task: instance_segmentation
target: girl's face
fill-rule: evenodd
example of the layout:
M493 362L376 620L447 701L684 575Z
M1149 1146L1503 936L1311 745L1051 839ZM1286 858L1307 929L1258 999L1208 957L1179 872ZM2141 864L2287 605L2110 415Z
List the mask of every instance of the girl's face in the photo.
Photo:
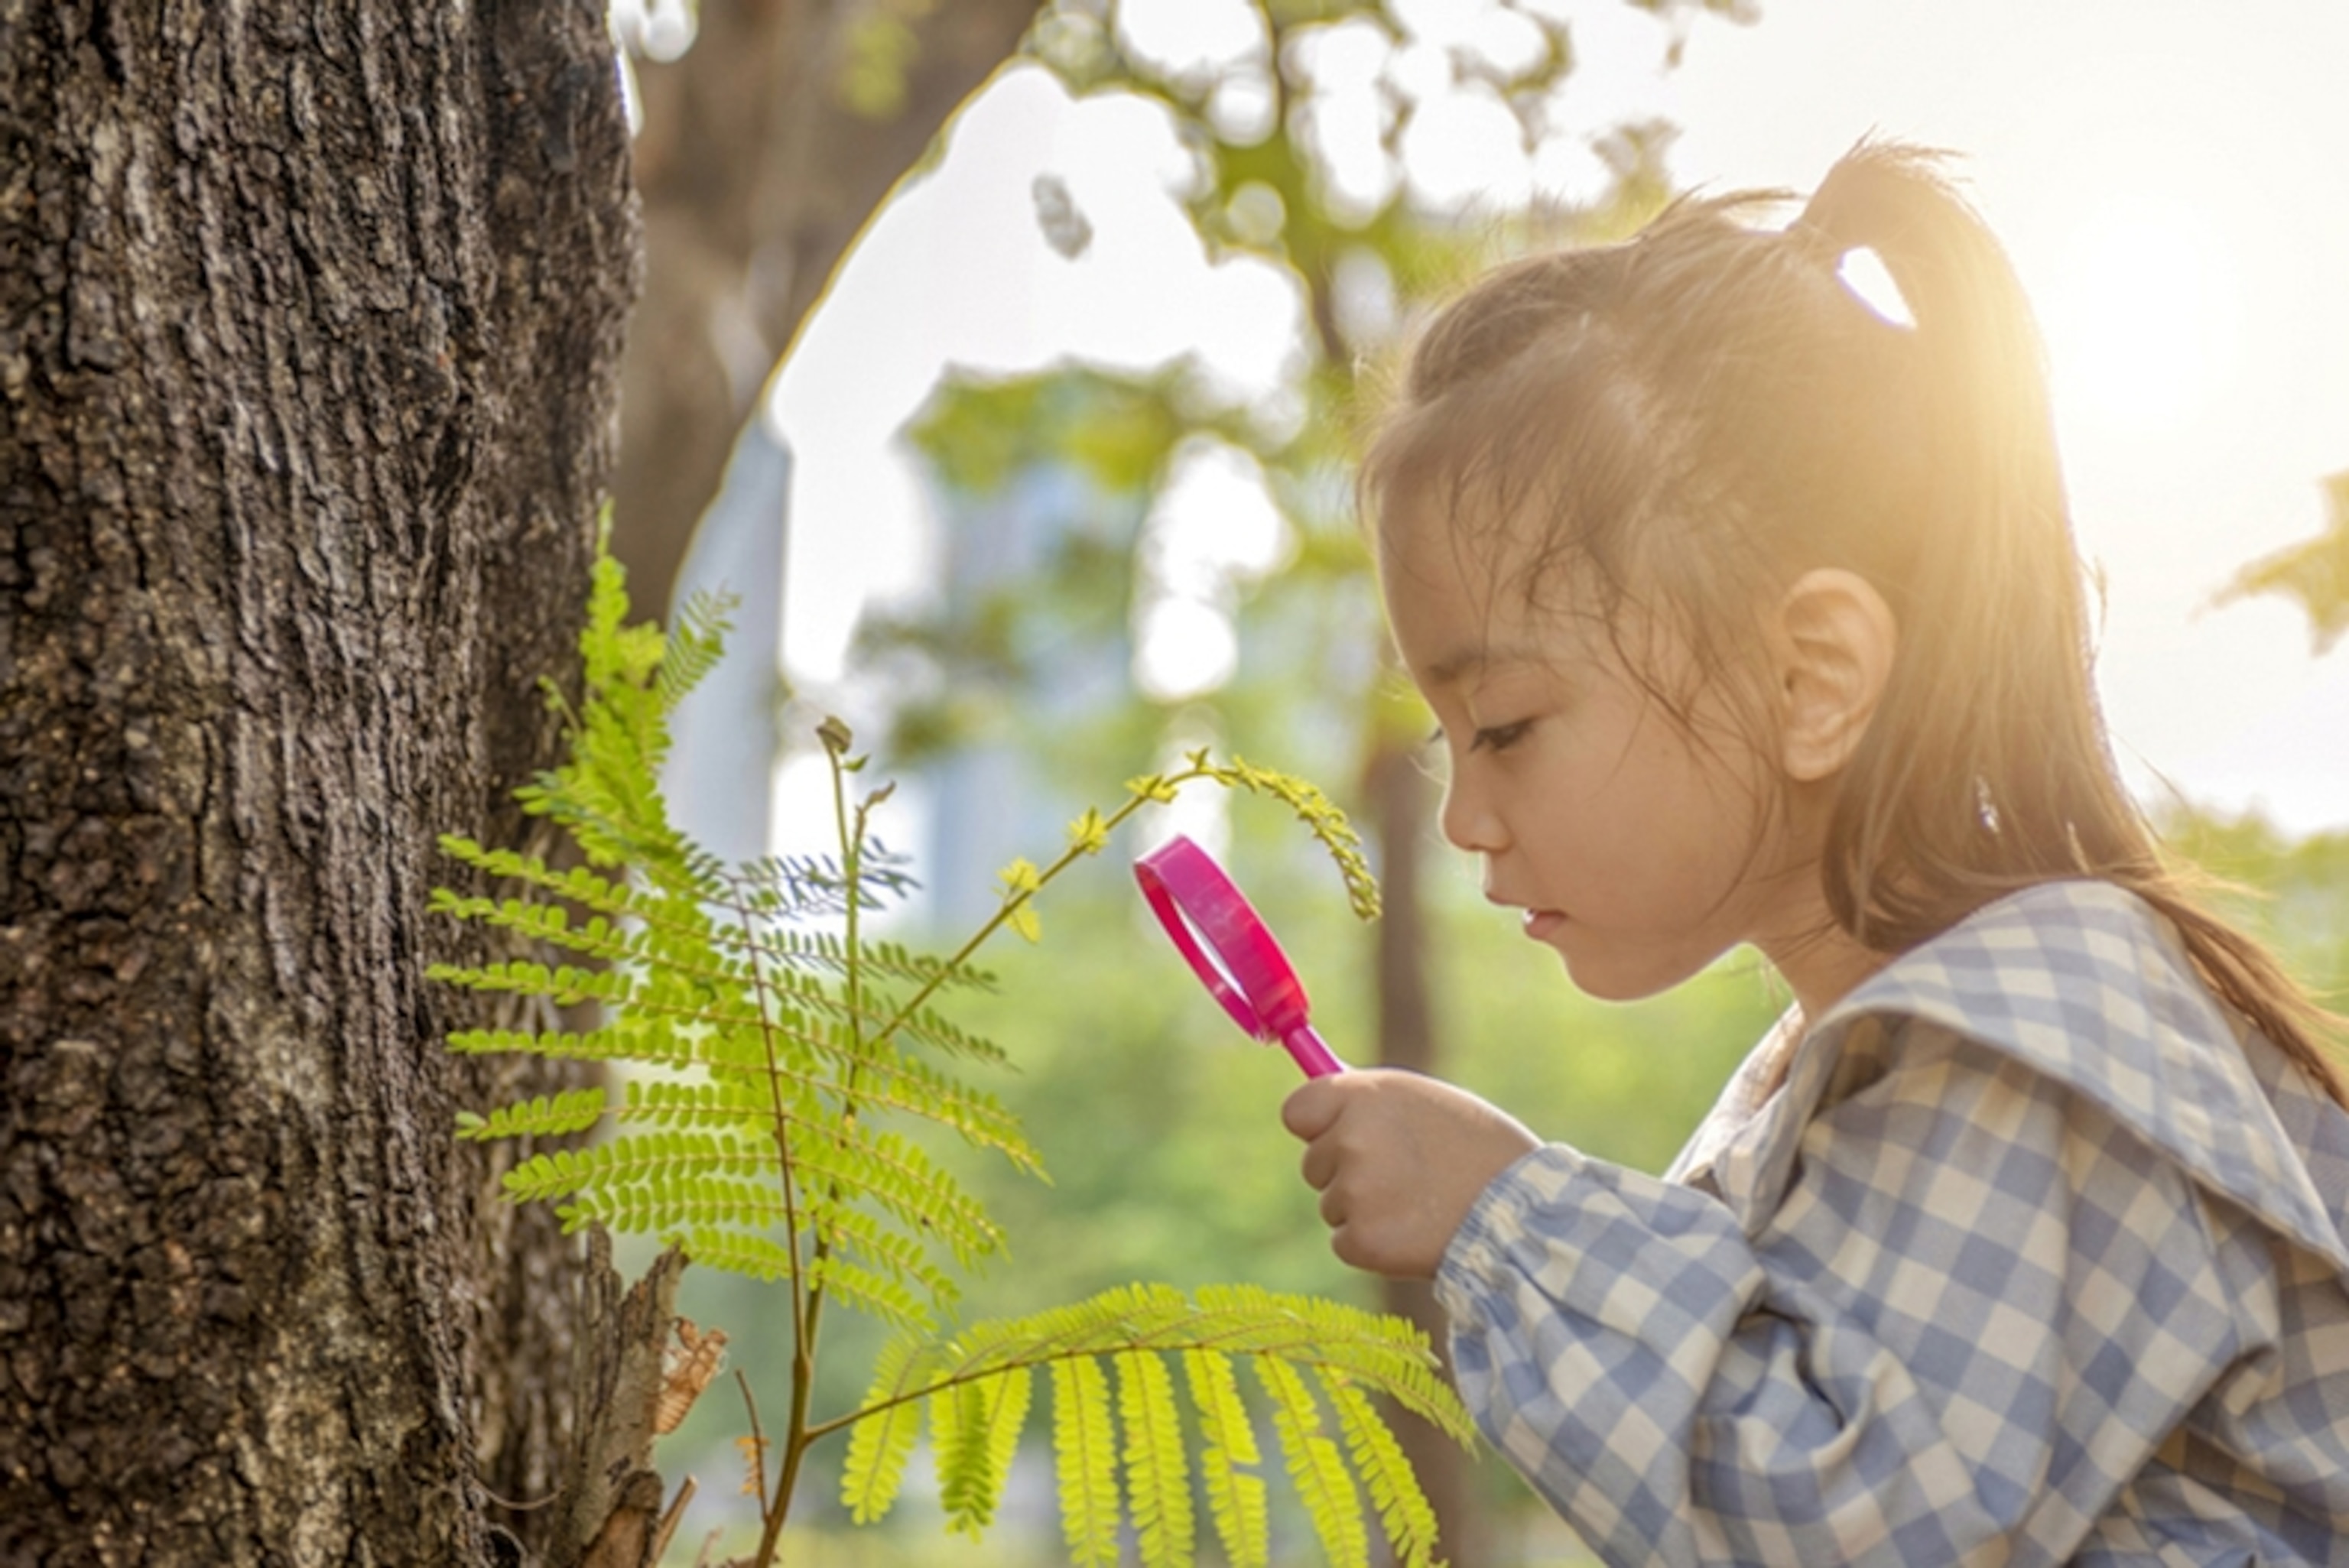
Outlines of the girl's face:
M1757 943L1804 991L1789 965L1828 922L1818 883L1816 833L1799 827L1811 814L1787 809L1786 781L1717 679L1697 683L1695 660L1682 642L1654 621L1627 623L1621 641L1640 662L1634 669L1596 615L1526 603L1520 552L1508 545L1461 546L1445 519L1395 519L1381 542L1381 584L1391 624L1410 675L1436 714L1451 767L1442 824L1452 843L1484 859L1485 897L1521 911L1526 935L1559 952L1576 985L1598 997L1620 1001L1651 995L1690 976L1741 941ZM1694 695L1678 716L1648 688Z

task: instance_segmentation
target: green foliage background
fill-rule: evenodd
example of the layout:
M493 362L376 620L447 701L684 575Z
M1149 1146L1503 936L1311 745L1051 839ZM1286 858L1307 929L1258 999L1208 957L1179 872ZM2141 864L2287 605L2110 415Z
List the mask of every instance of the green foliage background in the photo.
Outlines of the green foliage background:
M1014 1239L1009 1258L970 1284L966 1306L975 1315L1015 1315L1139 1277L1186 1286L1235 1278L1372 1305L1371 1284L1332 1258L1277 1109L1298 1078L1285 1054L1247 1040L1230 1026L1157 933L1114 851L1055 888L1042 945L995 950L998 987L964 1009L973 1028L1013 1045L1017 1072L1000 1092L1048 1157L1055 1186L1046 1189L976 1163L962 1173ZM1751 954L1739 953L1669 995L1630 1006L1597 1003L1575 994L1550 954L1517 938L1505 913L1483 906L1464 858L1435 889L1437 954L1458 1081L1519 1114L1541 1134L1651 1171L1666 1164L1735 1063L1782 1007L1783 995ZM2255 817L2218 818L2173 806L2163 825L2179 851L2241 889L2220 900L2338 1005L2349 992L2349 831L2294 841ZM1326 861L1243 806L1231 862L1305 975L1319 1027L1342 1057L1367 1037L1369 986L1358 930ZM819 1522L823 1563L906 1568L946 1563L1043 1568L1061 1560L1048 1506L1028 1516L1013 1507L984 1545L939 1535L935 1511L913 1506L882 1528L849 1533L843 1522ZM709 1271L688 1273L683 1310L736 1333L730 1364L747 1368L766 1403L788 1381L781 1354L763 1362L754 1341L764 1298L753 1285ZM1588 1562L1499 1460L1483 1453L1477 1480L1519 1562ZM715 1496L696 1510L707 1530L733 1479L739 1414L721 1388L704 1400L669 1450ZM867 1326L844 1318L827 1404L850 1399L871 1355L845 1343ZM1319 1561L1299 1522L1276 1531L1301 1563Z

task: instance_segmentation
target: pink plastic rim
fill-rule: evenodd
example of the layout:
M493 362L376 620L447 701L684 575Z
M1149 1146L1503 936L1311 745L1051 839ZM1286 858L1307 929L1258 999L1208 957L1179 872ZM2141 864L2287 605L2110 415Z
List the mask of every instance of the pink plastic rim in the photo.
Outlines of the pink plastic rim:
M1134 874L1153 910L1201 982L1245 1032L1260 1040L1274 1041L1307 1026L1308 1005L1303 987L1267 925L1214 860L1187 837L1177 834L1134 861ZM1201 938L1215 950L1212 956L1201 945Z

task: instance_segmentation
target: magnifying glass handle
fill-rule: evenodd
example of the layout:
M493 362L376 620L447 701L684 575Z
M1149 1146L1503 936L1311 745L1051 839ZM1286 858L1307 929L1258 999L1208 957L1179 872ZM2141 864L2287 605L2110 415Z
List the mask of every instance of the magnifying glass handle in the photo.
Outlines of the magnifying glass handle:
M1345 1066L1331 1051L1324 1040L1309 1024L1302 1024L1281 1037L1280 1043L1309 1078L1316 1078L1346 1071Z

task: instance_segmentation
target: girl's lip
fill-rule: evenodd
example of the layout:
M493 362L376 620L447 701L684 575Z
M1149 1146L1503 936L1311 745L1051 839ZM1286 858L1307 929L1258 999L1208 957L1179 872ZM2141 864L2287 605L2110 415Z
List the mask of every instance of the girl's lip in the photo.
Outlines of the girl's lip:
M1524 911L1521 917L1524 934L1528 937L1537 941L1545 938L1566 920L1564 914L1559 911L1530 908Z

